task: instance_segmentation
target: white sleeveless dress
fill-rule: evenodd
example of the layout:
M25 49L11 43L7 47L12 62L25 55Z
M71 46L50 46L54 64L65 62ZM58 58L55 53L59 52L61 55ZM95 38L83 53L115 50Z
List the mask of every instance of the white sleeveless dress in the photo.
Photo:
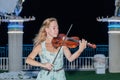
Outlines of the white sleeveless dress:
M63 49L61 48L56 59L54 63L54 66L52 70L50 71L44 70L46 69L41 69L40 72L39 72L36 80L66 80L64 68L63 70L63 61L64 63L63 58ZM47 62L52 63L56 55L56 53L52 53L48 51L47 50L45 46L45 42L42 42L42 54L38 56L40 56L41 63L46 63ZM49 75L48 73L49 71Z

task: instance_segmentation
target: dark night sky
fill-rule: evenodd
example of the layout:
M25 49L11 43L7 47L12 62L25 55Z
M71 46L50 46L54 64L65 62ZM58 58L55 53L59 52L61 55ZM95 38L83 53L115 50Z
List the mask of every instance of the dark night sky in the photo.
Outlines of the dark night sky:
M36 20L35 21L25 22L24 25L23 44L32 44L32 40L38 32L43 20L46 18L51 17L56 17L58 20L59 25L60 29L60 33L66 33L68 30L71 24L73 24L73 26L68 36L77 36L81 38L85 38L89 42L97 44L108 44L108 35L107 30L108 32L107 23L97 22L96 19L98 17L104 16L102 17L110 16L110 17L114 15L114 11L115 7L114 4L114 0L77 0L49 0L26 0L23 4L23 8L21 14L19 14L23 17L24 16L35 16L36 18ZM7 36L8 38L7 29L7 24L5 23L1 23L0 30L0 44L7 44Z

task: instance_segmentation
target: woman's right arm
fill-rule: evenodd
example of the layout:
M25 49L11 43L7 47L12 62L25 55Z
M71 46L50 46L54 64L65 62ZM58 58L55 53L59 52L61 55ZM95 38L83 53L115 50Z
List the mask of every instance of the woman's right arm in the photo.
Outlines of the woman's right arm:
M26 63L31 65L34 66L44 67L45 66L41 63L35 60L35 58L40 52L41 54L41 45L39 45L34 48L33 49L31 53L30 53L26 59Z
M35 57L39 54L41 54L41 50L42 52L41 48L42 50L41 45L39 45L34 48L33 49L31 53L29 54L26 60L26 63L32 65L32 66L36 66L41 67L46 69L51 70L53 66L51 63L42 63L35 60Z

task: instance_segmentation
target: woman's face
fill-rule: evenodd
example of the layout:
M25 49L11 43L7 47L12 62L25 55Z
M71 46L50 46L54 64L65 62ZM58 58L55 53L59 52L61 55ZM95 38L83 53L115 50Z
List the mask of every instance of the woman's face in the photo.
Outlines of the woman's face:
M52 21L49 26L50 27L46 29L48 30L45 31L47 31L47 35L53 37L57 37L57 36L59 32L58 25L56 21Z

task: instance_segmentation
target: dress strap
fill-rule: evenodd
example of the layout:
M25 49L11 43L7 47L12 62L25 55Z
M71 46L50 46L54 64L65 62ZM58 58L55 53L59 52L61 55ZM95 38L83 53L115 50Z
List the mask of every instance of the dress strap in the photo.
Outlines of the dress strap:
M46 49L45 45L45 41L41 43L43 51L45 49Z

